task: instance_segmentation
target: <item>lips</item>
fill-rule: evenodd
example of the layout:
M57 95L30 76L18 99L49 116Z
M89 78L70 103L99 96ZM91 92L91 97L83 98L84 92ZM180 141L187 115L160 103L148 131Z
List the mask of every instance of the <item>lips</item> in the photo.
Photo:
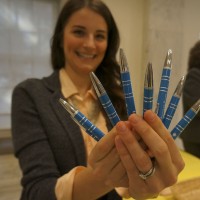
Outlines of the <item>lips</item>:
M85 53L76 52L77 55L82 58L92 59L97 55L93 54L89 54Z

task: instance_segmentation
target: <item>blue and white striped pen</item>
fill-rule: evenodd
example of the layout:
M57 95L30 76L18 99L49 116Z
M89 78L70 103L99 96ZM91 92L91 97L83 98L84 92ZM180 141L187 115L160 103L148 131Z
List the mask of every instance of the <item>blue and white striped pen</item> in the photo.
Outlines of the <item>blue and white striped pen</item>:
M69 103L61 98L60 97L59 101L64 108L68 111L74 121L86 131L86 133L87 133L97 141L99 141L104 135L104 133L89 121L80 111L76 109Z
M165 60L163 69L162 74L160 85L160 87L157 102L157 114L161 119L162 120L163 118L165 107L166 100L168 91L170 75L171 74L172 62L172 51L170 48L167 53L166 59Z
M97 77L92 71L90 74L90 76L91 80L97 95L107 115L110 120L111 123L114 127L120 120L120 119L112 103L103 86Z
M169 105L167 109L163 120L163 124L164 124L166 128L169 128L171 122L178 105L182 92L182 91L184 84L185 80L185 76L183 76L179 82L170 101Z
M123 90L125 98L127 113L128 116L132 114L132 113L136 113L136 111L134 99L132 88L131 80L128 65L128 63L124 52L123 49L120 49L119 53L120 55L120 70L122 86L123 86Z
M143 108L143 113L148 110L152 110L153 104L153 73L152 64L150 63L148 63L145 75L144 87L144 91Z
M172 137L175 139L180 135L187 126L197 114L199 112L200 108L200 98L186 113L184 116L178 123L171 132Z

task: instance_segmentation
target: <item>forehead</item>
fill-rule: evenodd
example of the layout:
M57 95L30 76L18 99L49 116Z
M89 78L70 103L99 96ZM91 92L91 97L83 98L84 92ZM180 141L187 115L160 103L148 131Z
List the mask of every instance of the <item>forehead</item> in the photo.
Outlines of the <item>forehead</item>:
M88 8L83 8L73 13L69 19L66 25L67 26L76 26L76 25L85 27L107 31L107 24L104 18L98 13Z

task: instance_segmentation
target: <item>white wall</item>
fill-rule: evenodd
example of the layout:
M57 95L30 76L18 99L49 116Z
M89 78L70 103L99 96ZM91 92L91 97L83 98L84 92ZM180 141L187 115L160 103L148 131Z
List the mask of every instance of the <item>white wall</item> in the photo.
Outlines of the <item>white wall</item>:
M124 50L126 54L131 74L132 83L134 96L137 112L141 113L142 109L141 105L143 92L143 85L141 77L143 76L141 68L142 68L143 47L143 43L144 11L144 0L103 0L109 7L114 17L119 28L121 39L121 46Z
M159 79L163 65L166 52L170 47L173 51L173 67L171 77L170 87L168 95L168 103L180 77L186 74L187 65L188 59L188 54L190 49L199 38L200 28L199 20L200 18L200 0L147 0L148 4L146 8L145 29L144 48L144 60L153 62L154 73L155 77L155 98L157 98L157 94L160 81ZM173 119L170 129L171 130L177 123L182 117L182 103L181 101ZM181 140L177 140L178 145L182 148Z

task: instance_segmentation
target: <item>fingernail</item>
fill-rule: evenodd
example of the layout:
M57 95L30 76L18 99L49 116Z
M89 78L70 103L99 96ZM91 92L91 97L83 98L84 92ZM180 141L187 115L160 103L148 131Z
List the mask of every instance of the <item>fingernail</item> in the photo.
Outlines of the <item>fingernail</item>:
M146 114L146 115L145 119L146 117L148 121L153 121L155 119L156 115L154 112L150 111L149 110Z
M132 114L129 119L131 119L129 120L133 123L137 123L140 119L139 116L135 115L137 114Z
M119 122L116 127L118 131L122 132L126 131L126 124L125 126L124 122Z

